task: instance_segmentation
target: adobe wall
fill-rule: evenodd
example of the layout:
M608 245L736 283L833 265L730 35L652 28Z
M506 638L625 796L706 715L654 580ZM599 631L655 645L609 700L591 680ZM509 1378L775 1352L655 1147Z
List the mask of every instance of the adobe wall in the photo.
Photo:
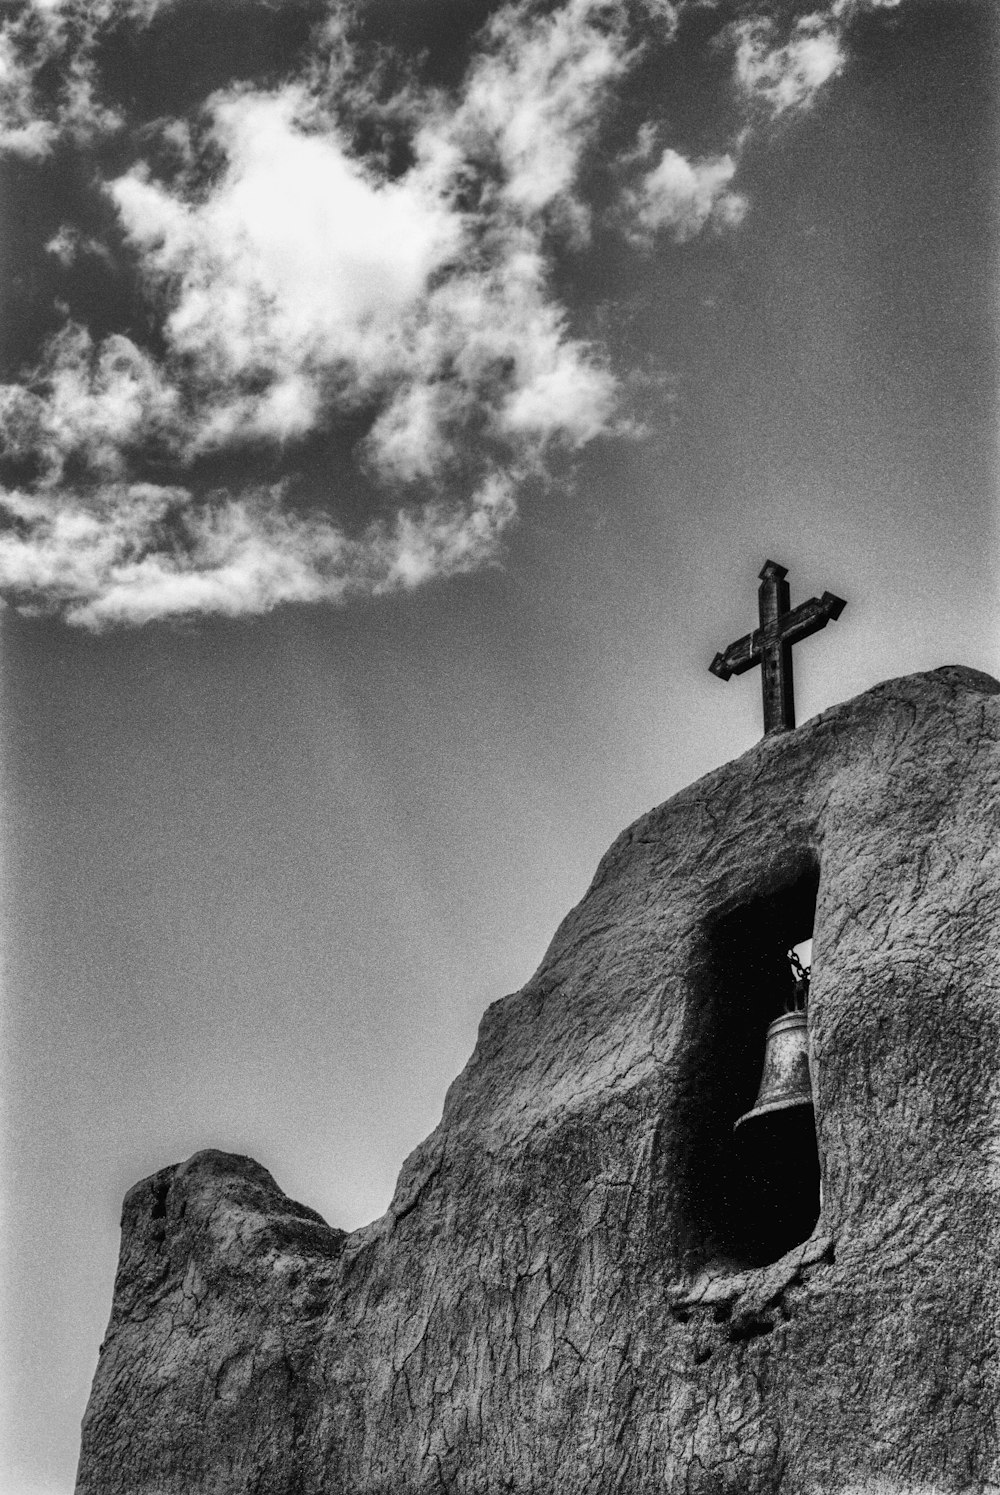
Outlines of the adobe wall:
M84 1424L78 1495L403 1495L419 1491L698 1495L970 1495L1000 1489L997 1443L1000 1138L1000 685L958 667L886 683L787 734L768 739L643 817L616 840L527 987L486 1011L473 1057L450 1089L440 1127L408 1158L386 1217L348 1236L288 1200L255 1162L207 1152L138 1184L127 1196L113 1310ZM769 1246L740 1172L731 1125L752 1104L785 947L815 926L809 1033L824 1207L810 1236Z

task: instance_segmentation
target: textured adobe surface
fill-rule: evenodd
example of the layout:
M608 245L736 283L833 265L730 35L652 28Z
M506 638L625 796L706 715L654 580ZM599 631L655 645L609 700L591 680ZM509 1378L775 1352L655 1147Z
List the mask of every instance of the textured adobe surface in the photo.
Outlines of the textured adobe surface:
M528 986L486 1011L474 1056L450 1089L441 1126L408 1158L386 1217L348 1236L288 1200L255 1162L206 1152L137 1185L127 1196L113 1310L84 1424L79 1495L352 1495L356 1492L637 1492L762 1495L984 1492L1000 1484L997 1452L1000 919L1000 686L973 672L952 668L888 683L752 750L646 815L616 840ZM783 945L808 935L816 909L809 1028L824 1202L796 1223L756 1212L731 1124L754 1100L766 1023L775 1013ZM792 1195L802 1182L797 1138L777 1155Z

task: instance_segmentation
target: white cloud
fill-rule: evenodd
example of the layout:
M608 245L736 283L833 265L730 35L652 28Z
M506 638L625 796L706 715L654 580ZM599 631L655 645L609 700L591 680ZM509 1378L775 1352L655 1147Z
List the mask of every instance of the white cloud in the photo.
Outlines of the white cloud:
M736 43L734 79L749 103L762 105L772 117L810 108L820 90L842 73L847 63L847 32L852 21L862 13L899 8L903 0L833 0L796 21L787 40L779 45L776 21L766 15L752 16L730 29Z
M350 593L382 594L477 568L495 559L501 535L516 513L509 479L495 474L463 505L429 505L370 526L361 536L351 538L324 515L298 515L282 507L280 490L233 497L224 494L197 505L188 490L143 484L106 485L99 494L0 494L0 511L9 523L0 533L0 584L26 610L59 608L67 621L97 631L109 626L209 614L231 616L261 614L287 602L340 602Z
M33 605L47 598L72 622L92 627L185 613L261 611L283 600L336 600L359 587L377 593L486 562L515 513L515 481L537 467L551 442L579 447L613 426L617 385L600 351L574 336L550 285L550 234L586 231L586 211L576 195L578 172L610 91L629 63L619 0L570 0L548 15L510 7L494 16L463 86L450 98L436 92L399 96L397 113L410 124L411 164L393 175L376 156L360 157L331 104L349 55L272 89L234 88L212 96L197 131L172 120L164 127L178 169L160 178L141 162L107 186L150 298L163 309L159 359L120 334L96 343L74 324L50 341L37 368L20 384L0 390L0 427L9 453L36 461L35 495L8 495L6 513L16 524L0 546L0 584ZM361 453L370 475L400 491L418 485L394 521L348 536L333 521L284 513L279 497L195 502L186 488L159 489L135 482L135 465L152 443L182 469L201 454L249 442L291 444L345 413L375 411ZM445 482L475 494L465 505L427 504L418 486ZM67 265L88 245L66 227L48 247Z
M527 463L551 441L577 448L611 427L616 401L616 382L596 351L567 334L565 313L548 295L546 259L529 234L510 234L494 264L477 272L465 269L435 286L411 323L401 350L397 385L365 442L366 454L373 467L392 477L432 476L474 428L484 440L498 442Z
M581 155L599 126L610 89L628 70L631 58L621 0L569 0L560 8L545 16L533 17L513 6L500 11L488 27L486 50L472 67L462 103L454 116L435 128L462 158L473 158L480 152L495 158L500 174L499 194L506 205L521 215L539 214L559 202L572 207L575 216L586 211L573 195ZM436 130L430 126L421 141L425 151Z
M904 0L832 0L829 10L831 15L840 20L849 20L858 13L868 11L886 10L899 8Z
M600 99L627 65L618 8L601 0L572 0L563 10L539 19L506 9L495 18L458 101L426 100L413 137L414 164L393 179L355 156L321 99L299 82L272 93L236 92L210 100L210 144L222 153L225 168L206 194L184 177L167 185L137 167L108 188L147 278L172 301L163 329L178 369L200 390L200 423L189 433L188 453L247 439L293 440L320 425L332 411L376 400L383 405L365 447L370 464L402 482L433 475L450 461L469 422L519 446L559 439L578 444L606 428L613 404L613 380L594 352L568 335L562 310L551 300L543 241L553 216L580 231L584 213L573 192L581 158L600 116ZM462 207L462 191L474 177L480 194L476 208Z
M151 357L126 337L113 334L96 347L85 328L70 324L48 342L43 361L28 384L0 386L0 438L6 451L15 457L34 457L41 467L41 481L48 487L62 480L69 459L76 457L96 476L115 479L125 474L129 450L156 440L169 442L180 420L180 397Z
M0 25L0 153L38 160L48 155L62 136L81 144L121 128L122 117L100 100L95 53L102 36L114 25L125 20L143 26L169 0L23 0L9 7ZM58 75L59 87L38 87L45 73Z
M637 28L653 26L669 41L683 5L665 0L563 0L558 5L506 4L486 24L463 82L451 91L423 88L412 75L388 98L352 54L345 10L332 9L301 72L269 87L236 85L211 95L197 118L162 121L157 142L135 137L141 159L104 187L157 320L156 354L120 332L100 341L70 322L18 384L0 388L0 438L35 473L32 489L0 496L0 586L26 606L58 608L71 622L93 628L181 615L260 612L286 601L338 601L353 591L383 592L489 562L515 515L518 483L541 469L552 446L578 449L606 432L641 429L618 411L619 384L603 350L577 335L553 288L554 243L586 249L592 217L580 183L613 101L641 51ZM123 123L100 95L100 40L114 24L145 25L166 0L26 0L0 27L0 148L41 160L60 138L82 145ZM399 514L348 534L330 517L296 513L281 490L195 499L189 468L201 457L254 443L281 448L290 465L298 442L350 415L369 422L358 452L370 480L395 495ZM662 232L681 242L739 225L748 203L733 187L739 146L693 159L667 147L653 165L651 125L635 154L619 163L626 182L616 220L640 247ZM782 45L768 20L747 20L735 33L735 78L744 99L774 115L803 108L843 64L842 34L853 8L880 0L833 0L832 7L800 21ZM45 246L66 267L106 249L68 223ZM356 117L403 145L403 153L357 146ZM157 487L141 481L150 455L174 464L176 485ZM464 503L427 503L428 491L472 494ZM54 90L36 87L42 69L62 80Z
M112 263L110 254L106 246L94 237L82 234L73 224L62 224L56 234L44 245L45 252L51 254L65 269L69 268L83 256L89 255L101 259L108 265Z
M169 296L171 307L163 331L173 352L212 395L212 408L202 428L191 432L195 448L247 437L294 438L316 425L325 390L338 394L349 404L368 396L399 362L400 326L426 293L429 280L460 247L461 219L412 172L397 181L381 180L350 155L333 124L310 125L309 100L298 85L276 93L221 96L211 103L211 143L224 154L225 170L209 192L199 197L185 180L169 188L138 168L112 183L109 189L146 277Z
M663 151L659 164L643 177L639 185L626 199L632 237L640 242L650 242L656 232L665 231L678 243L689 241L708 225L718 231L738 226L749 206L745 197L729 189L736 170L736 160L729 154L691 161L669 147Z
M22 57L13 24L9 19L0 29L0 152L28 159L44 157L50 151L56 134L55 124L39 115L34 96L34 70L28 61Z
M845 9L836 6L824 13L815 13L798 20L788 41L781 45L774 45L775 25L767 19L755 18L742 23L736 29L735 79L750 101L763 103L772 116L808 108L821 88L842 72L845 62L841 17Z

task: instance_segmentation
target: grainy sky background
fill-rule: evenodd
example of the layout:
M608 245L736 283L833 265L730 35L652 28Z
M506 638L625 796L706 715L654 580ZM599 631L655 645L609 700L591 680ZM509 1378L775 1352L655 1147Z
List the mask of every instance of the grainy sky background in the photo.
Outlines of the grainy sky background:
M761 729L756 675L722 684L706 672L712 654L755 624L756 573L769 555L789 567L793 603L829 587L850 604L839 622L795 650L799 720L886 677L957 661L999 673L995 295L997 39L987 5L968 0L818 0L812 5L726 0L566 0L505 6L477 1L39 0L6 8L0 28L3 346L0 390L4 959L3 1490L21 1495L71 1491L81 1418L111 1300L121 1195L139 1178L206 1145L254 1155L292 1195L349 1228L383 1212L403 1157L434 1125L487 1003L524 983L615 834L652 804L751 745Z

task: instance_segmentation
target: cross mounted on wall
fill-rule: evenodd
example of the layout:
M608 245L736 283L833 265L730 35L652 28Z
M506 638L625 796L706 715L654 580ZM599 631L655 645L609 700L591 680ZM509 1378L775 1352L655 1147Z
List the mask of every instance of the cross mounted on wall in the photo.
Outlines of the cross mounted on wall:
M765 735L790 730L795 727L792 658L792 646L838 618L846 605L844 600L827 591L819 598L813 597L791 610L786 568L768 559L760 573L759 604L760 627L717 654L709 667L711 672L724 681L757 665L761 666Z

